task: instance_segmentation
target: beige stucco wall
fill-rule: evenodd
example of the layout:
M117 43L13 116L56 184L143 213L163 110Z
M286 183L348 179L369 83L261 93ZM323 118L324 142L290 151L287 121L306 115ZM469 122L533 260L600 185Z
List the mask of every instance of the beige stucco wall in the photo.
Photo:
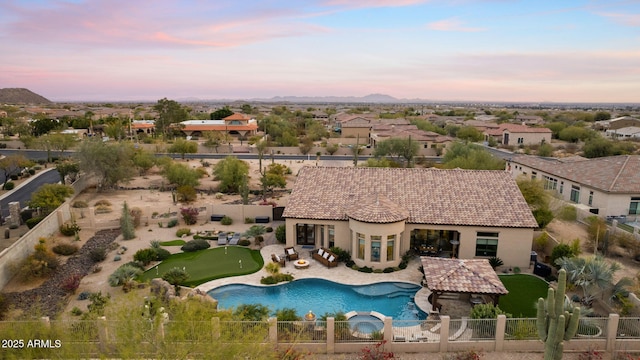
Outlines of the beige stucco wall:
M349 223L349 228L353 235L349 250L356 265L362 267L366 266L380 269L388 267L394 267L400 264L401 258L400 248L404 248L401 244L403 241L402 236L405 229L405 222L402 221L394 223L380 224L365 223L350 218ZM379 262L371 261L372 252L371 241L371 236L380 236L381 245L380 258ZM387 260L387 241L389 235L395 235L394 255L392 260ZM357 233L365 234L364 259L358 259L357 255L359 243L357 237Z
M365 144L369 142L370 127L343 127L341 130L341 137L345 138L350 137L357 138L359 134L360 143Z
M321 237L319 233L320 229L316 226L316 243L314 247L327 246L327 225L335 225L335 245L350 252L354 261L360 266L369 266L375 268L383 268L389 266L396 266L400 262L394 259L393 265L389 263L367 261L370 257L370 235L381 235L385 239L384 234L403 234L398 236L397 254L400 256L410 249L410 232L415 229L426 229L458 231L460 243L458 247L458 257L467 259L480 258L475 256L477 232L499 232L497 256L503 260L505 266L525 268L529 266L530 255L532 247L533 235L533 229L521 228L478 227L472 226L454 226L415 224L394 223L390 224L374 224L352 221L337 221L302 219L290 219L285 220L287 246L296 246L296 224L308 224L325 225L325 245L320 245ZM365 260L357 260L357 243L355 237L356 232L366 233L367 244L365 248ZM353 242L350 236L353 229Z
M551 133L522 133L516 132L512 133L508 131L504 131L503 136L504 139L504 134L509 134L509 145L515 145L513 146L522 145L527 145L540 144L543 140L547 143L551 143ZM521 144L517 143L518 138L523 138L523 143Z

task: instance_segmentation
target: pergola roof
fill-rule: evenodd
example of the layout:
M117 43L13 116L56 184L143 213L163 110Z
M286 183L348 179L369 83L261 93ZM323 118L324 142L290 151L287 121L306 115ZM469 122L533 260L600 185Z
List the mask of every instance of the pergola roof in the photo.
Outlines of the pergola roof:
M431 257L421 257L421 261L424 269L424 274L428 289L433 292L443 292L504 295L508 294L508 290L504 286L487 259L454 259Z

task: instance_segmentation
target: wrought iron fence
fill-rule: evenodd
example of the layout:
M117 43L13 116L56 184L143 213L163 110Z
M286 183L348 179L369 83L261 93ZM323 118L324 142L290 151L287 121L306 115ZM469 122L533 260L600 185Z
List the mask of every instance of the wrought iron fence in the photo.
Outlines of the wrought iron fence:
M383 340L383 329L376 329L365 327L361 324L357 326L352 327L350 321L335 321L335 340L337 343L356 342L377 342Z
M436 320L393 320L392 324L393 334L392 342L436 342L440 341L440 321Z
M250 339L262 342L268 341L269 337L269 324L265 321L224 321L220 323L220 339L229 342L238 341L240 338L243 341L247 341Z
M497 319L458 319L450 321L449 338L450 341L459 341L482 340L493 340L495 339Z
M506 318L505 339L508 340L533 340L538 339L536 320L535 318Z
M608 320L608 318L587 317L583 317L579 319L578 328L575 337L578 338L606 338L606 331Z
M326 322L322 321L309 322L305 321L279 321L277 324L277 335L278 342L291 343L325 343L327 339L327 335Z
M640 338L640 317L630 317L628 318L620 318L619 321L617 330L616 334L616 338L631 339L635 339Z

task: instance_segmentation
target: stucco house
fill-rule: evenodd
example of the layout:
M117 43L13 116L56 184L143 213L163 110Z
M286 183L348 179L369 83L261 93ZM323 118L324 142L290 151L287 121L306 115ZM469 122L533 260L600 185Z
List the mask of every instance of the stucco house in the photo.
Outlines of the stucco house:
M381 124L372 126L369 143L373 148L377 147L379 142L395 138L402 139L411 139L419 144L419 155L434 156L443 154L445 150L454 140L453 138L433 132L418 129L416 125L409 124L405 125L398 125Z
M313 248L337 246L350 252L352 258L358 266L367 266L377 269L398 266L404 253L412 249L424 254L467 259L499 256L507 266L529 266L533 232L537 224L515 181L507 171L451 170L405 168L304 167L300 171L284 212L287 246L302 246Z
M217 132L222 134L226 133L232 136L244 137L246 138L255 135L258 129L258 125L256 120L246 115L238 113L235 113L220 120L188 120L180 123L179 129L188 136L201 136L205 132Z
M551 142L552 133L551 129L539 127L530 127L525 125L504 123L497 128L493 128L485 130L485 140L489 141L489 138L494 138L499 143L505 145L513 145L517 146L522 145L528 145L541 144L543 141L547 143Z
M512 173L512 177L524 176L542 180L546 189L554 191L564 200L584 208L594 214L601 216L640 215L640 156L634 155L626 155L588 159L566 161L562 159L541 158L534 156L521 155L509 159L506 164L508 171Z

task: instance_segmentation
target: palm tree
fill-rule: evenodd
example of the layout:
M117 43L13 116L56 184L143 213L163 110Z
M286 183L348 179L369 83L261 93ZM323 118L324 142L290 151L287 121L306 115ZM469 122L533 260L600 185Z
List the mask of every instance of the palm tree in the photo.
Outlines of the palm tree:
M179 297L180 285L189 279L189 274L183 269L177 268L179 267L174 267L165 273L162 277L162 279L168 282L174 286L176 295Z
M604 258L597 256L592 257L577 257L569 258L563 257L557 260L558 264L567 271L568 281L573 284L582 288L583 294L583 302L589 304L594 300L597 295L602 295L608 291L614 291L617 293L621 292L628 283L626 280L622 280L615 284L613 282L613 276L621 268L619 264L615 262L607 262Z

